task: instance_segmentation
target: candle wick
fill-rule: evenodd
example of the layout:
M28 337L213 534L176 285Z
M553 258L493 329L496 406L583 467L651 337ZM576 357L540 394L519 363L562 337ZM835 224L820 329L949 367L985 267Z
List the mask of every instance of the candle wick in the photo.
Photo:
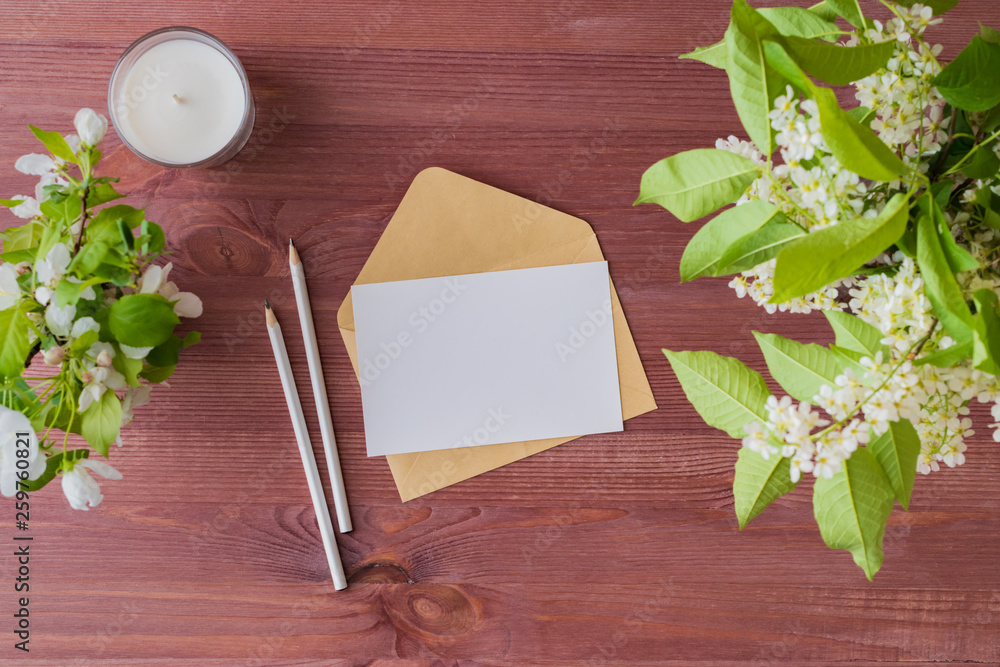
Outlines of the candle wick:
M182 103L183 101L175 92L172 96L175 101L179 103Z

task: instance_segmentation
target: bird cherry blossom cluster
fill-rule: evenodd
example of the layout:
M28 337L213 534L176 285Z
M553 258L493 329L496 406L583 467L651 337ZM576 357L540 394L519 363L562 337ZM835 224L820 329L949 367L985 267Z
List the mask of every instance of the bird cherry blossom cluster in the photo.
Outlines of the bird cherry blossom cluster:
M840 280L814 293L779 304L772 303L775 259L735 276L729 284L740 298L746 295L768 310L806 313L816 310L848 310L880 330L893 358L865 359L866 373L860 381L849 371L837 378L838 387L825 387L814 403L840 423L856 413L868 422L853 420L846 428L852 434L845 438L842 430L817 429L828 424L806 403L791 407L789 396L769 406L769 422L749 424L743 445L764 455L780 451L792 460L792 478L797 480L801 471L829 477L867 436L865 425L878 435L887 420L911 419L923 443L917 469L923 474L964 463L965 439L973 434L968 404L972 398L991 403L994 420L1000 423L1000 397L995 376L974 369L968 361L947 369L929 365L914 366L906 356L923 338L930 337L925 349L946 349L954 342L934 325L936 321L914 259L900 252L881 256L873 263L889 270ZM876 20L864 34L869 42L893 41L897 49L884 70L855 82L857 100L872 112L871 126L881 139L924 174L933 166L921 157L939 152L948 140L952 115L946 115L946 103L931 81L942 70L937 58L943 47L924 42L924 30L941 22L928 7L916 4L884 24ZM738 204L760 199L776 205L789 218L808 232L834 225L846 217L876 216L886 204L885 187L869 188L859 176L843 168L830 153L821 133L815 101L798 99L790 88L777 98L770 116L783 162L763 171ZM988 227L968 230L969 213L961 211L944 213L955 240L984 266L995 265L1000 233ZM1000 276L992 271L959 275L967 291L1000 287ZM767 165L752 143L733 137L718 141L716 146ZM1000 196L1000 186L994 181L975 180L963 195L964 204L972 204L979 189L988 188ZM1000 441L1000 424L994 422L993 440ZM844 44L856 46L861 38L853 34Z
M993 402L993 418L1000 422L1000 404L996 403L1000 390L995 377L965 366L943 369L930 365L915 366L911 361L894 362L883 358L880 351L874 358L864 357L859 361L865 372L858 378L850 367L835 379L835 385L823 385L811 403L801 402L795 405L790 397L767 399L768 420L763 424L756 422L747 425L743 445L767 458L775 454L791 459L791 481L798 481L803 472L830 478L860 445L887 431L890 422L906 419L915 425L923 447L917 461L918 471L924 474L938 470L940 462L951 468L965 463L966 438L974 435L968 404L974 396L982 402Z
M829 546L849 551L870 580L882 565L881 539L895 500L908 508L915 475L964 464L973 428L971 402L992 404L994 440L1000 441L1000 107L1000 80L988 74L1000 54L1000 30L982 23L964 50L942 66L942 46L929 43L925 35L955 3L879 0L890 15L884 22L865 17L861 3L828 1L809 7L756 7L746 0L732 0L731 21L722 41L682 56L725 70L737 115L751 140L730 136L710 148L681 152L652 165L643 175L638 203L658 203L686 223L718 211L688 242L680 266L681 279L730 275L730 288L770 312L824 313L837 339L830 345L805 344L773 333L754 333L772 379L789 395L775 394L761 375L741 361L709 351L664 351L687 397L707 423L743 441L733 483L735 509L741 528L810 472L815 478L813 501L818 528ZM852 84L857 107L843 108L833 87ZM860 519L847 526L842 519L850 514Z

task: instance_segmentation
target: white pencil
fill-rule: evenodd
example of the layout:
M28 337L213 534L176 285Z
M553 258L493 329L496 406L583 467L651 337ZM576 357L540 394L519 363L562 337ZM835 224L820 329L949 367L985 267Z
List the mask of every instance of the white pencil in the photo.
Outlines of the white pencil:
M321 362L302 262L292 239L290 239L289 257L291 272L299 317L321 432L325 456L330 477L335 509L340 532L345 533L352 531L352 525L344 482Z
M278 370L298 445L303 462L310 493L315 510L322 540L335 587L338 591L347 587L347 582L336 543L332 524L311 444L280 327L268 302L265 300L265 311L268 330Z

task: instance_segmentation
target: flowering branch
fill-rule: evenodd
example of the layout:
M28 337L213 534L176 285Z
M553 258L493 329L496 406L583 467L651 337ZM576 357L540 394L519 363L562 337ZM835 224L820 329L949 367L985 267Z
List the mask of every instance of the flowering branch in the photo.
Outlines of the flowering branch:
M58 476L71 507L84 510L98 505L103 497L90 472L109 479L121 479L120 473L104 461L90 458L91 451L107 459L112 443L121 446L120 428L133 419L133 409L149 401L152 385L166 381L178 362L181 350L199 341L196 331L182 337L173 333L181 317L198 317L202 311L201 300L167 280L172 264L154 264L164 251L165 237L159 226L145 218L145 212L123 204L99 208L121 197L111 184L118 179L93 174L101 153L96 148L107 131L107 119L85 108L74 119L77 134L66 136L31 128L50 153L26 155L16 161L15 169L40 178L34 197L19 196L0 202L29 223L6 229L2 235L4 260L0 265L0 327L5 337L0 343L0 386L3 390L3 405L0 409L0 434L31 433L26 469L4 459L15 452L12 443L0 442L0 494L10 496L19 490L35 491ZM24 373L38 351L46 364L59 370L49 378ZM80 434L91 448L69 449L70 434ZM72 165L79 169L79 179L69 174Z
M870 579L882 564L881 537L895 498L906 509L916 474L964 464L967 438L974 434L967 404L974 398L993 404L994 439L1000 441L1000 84L986 63L1000 61L1000 32L986 27L944 68L937 58L943 47L926 42L925 30L941 22L930 5L880 1L892 14L887 22L866 18L856 3L826 2L807 10L779 7L756 10L744 0L735 0L721 60L714 46L684 55L726 70L736 109L751 141L733 137L716 142L716 150L687 151L654 164L643 176L639 202L657 202L687 222L735 202L692 237L681 261L681 279L728 275L738 297L749 296L770 313L823 311L837 336L835 346L805 345L774 334L755 334L772 377L788 395L772 396L761 376L737 360L706 352L666 352L689 399L707 423L743 440L734 481L735 507L741 527L810 472L816 477L813 502L819 530L828 544L849 550ZM815 81L853 86L859 107L845 111L834 92ZM838 16L858 28L837 45L823 40ZM790 84L776 92L768 68ZM792 29L785 22L793 16L810 24ZM944 9L954 3L934 2L932 7ZM762 105L759 90L771 91ZM765 81L754 74L762 65Z

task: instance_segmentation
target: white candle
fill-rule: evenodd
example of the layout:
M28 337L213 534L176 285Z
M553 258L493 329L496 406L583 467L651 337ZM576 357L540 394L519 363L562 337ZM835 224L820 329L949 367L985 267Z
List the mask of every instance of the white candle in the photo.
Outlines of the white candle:
M253 119L253 103L243 70L238 61L219 41L200 31L178 28L155 32L137 41L123 56L112 78L109 100L114 127L125 143L142 157L166 166L189 166L199 164L215 164L233 156L248 138Z

